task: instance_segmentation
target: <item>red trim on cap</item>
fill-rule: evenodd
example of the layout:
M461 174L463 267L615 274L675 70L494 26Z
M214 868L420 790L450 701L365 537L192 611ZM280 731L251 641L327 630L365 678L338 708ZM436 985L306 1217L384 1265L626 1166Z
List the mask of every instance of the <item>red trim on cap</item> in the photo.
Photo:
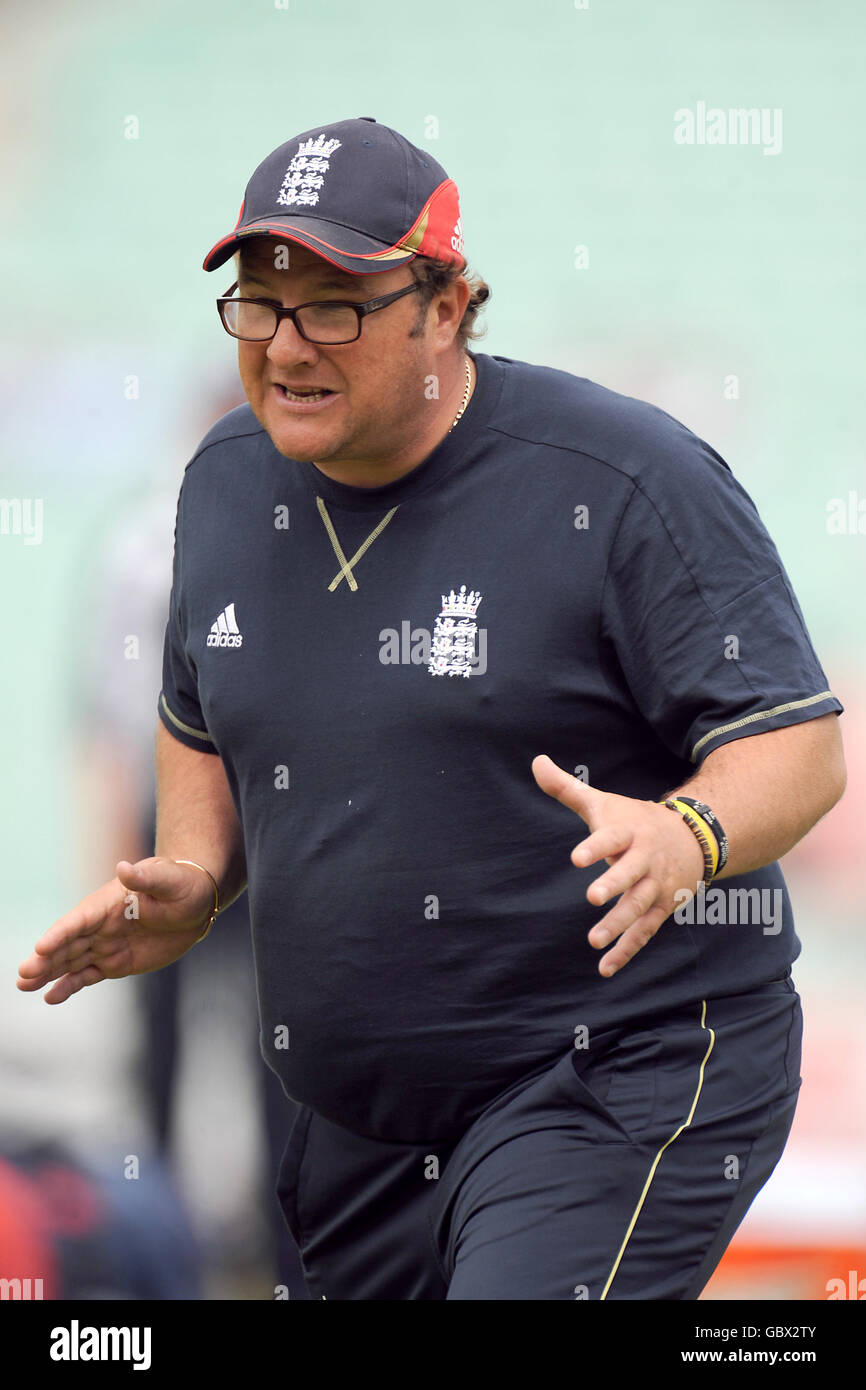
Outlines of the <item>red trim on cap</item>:
M392 246L377 252L359 254L358 259L400 265L401 261L388 261L388 251L407 249L407 242L412 255L420 255L465 267L466 263L465 255L453 242L462 243L458 189L452 179L446 179L430 195L412 226ZM416 246L414 238L420 227L424 229Z
M383 271L407 264L416 254L465 267L467 257L458 247L462 243L458 189L452 179L446 179L431 194L412 226L391 246L375 252L353 253L330 243L301 226L285 223L257 226L238 231L244 210L243 202L233 232L219 240L207 255L203 263L205 270L219 252L230 243L238 243L248 236L268 236L292 240L292 232L310 249L323 247L337 255L364 264L356 270L333 260L333 263L349 273L364 274L368 262L381 266ZM402 258L390 258L388 253L400 250L405 253ZM415 245L413 238L422 225L423 233ZM322 252L324 258L331 261L331 257Z
M292 240L292 232L296 234L301 243L311 249L325 247L336 255L364 261L373 261L379 259L380 253L350 253L319 238L304 228L282 225L251 227L240 232L236 231L221 239L209 252L203 263L205 269L222 248L231 243L242 243L245 239L260 236L270 236L277 239ZM395 259L382 264L382 271L409 263L416 253L407 251L401 259ZM366 267L354 269L341 264L322 251L323 257L349 273L366 274ZM315 248L309 244L315 242Z
M326 246L330 250L341 256L351 254L341 250L341 248L334 247L304 230L293 228L289 230L297 231L301 237L314 241L320 246ZM270 228L251 229L249 236L264 234L280 239L286 239L286 229ZM348 273L364 273L351 270L323 252L322 257L338 268L344 270ZM300 243L312 249L305 240Z
M427 224L421 241L417 249L420 255L454 264L466 265L465 254L459 249L462 244L462 233L460 227L460 211L458 190L453 180L448 179L437 187L429 199L425 209L428 213ZM414 227L421 221L420 216Z
M234 231L218 241L207 254L203 263L204 268L207 268L209 262L211 262L217 253L225 246L236 239Z
M253 236L265 232L270 235L278 236L290 232L295 232L300 236L315 242L342 256L360 260L374 260L382 256L382 252L370 253L352 253L332 244L317 236L303 227L283 224L282 228L274 227L258 228L252 228L240 234L239 240L247 236ZM406 259L410 258L413 253L407 252ZM396 266L403 262L395 261Z
M240 233L239 242L259 236L268 236L280 240L293 240L285 227L261 227L250 229L248 233ZM306 240L300 238L308 238L316 242L318 246L325 246L337 255L344 256L350 254L315 237L308 232L298 229L299 243L309 249L313 249ZM331 264L349 274L365 274L365 269L351 269L322 251L320 256ZM387 266L383 266L383 270L393 267L396 268L407 263L414 258L414 254L407 254L404 260L391 262ZM235 239L234 237L223 238L223 245L227 241Z

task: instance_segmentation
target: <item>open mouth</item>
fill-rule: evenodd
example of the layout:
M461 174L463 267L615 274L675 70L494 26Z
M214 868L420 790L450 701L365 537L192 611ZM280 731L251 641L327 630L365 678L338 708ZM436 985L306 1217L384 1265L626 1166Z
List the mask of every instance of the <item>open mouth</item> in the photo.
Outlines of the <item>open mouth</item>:
M331 389L325 388L318 388L310 390L292 390L278 384L278 389L285 399L295 402L304 403L314 403L335 393Z

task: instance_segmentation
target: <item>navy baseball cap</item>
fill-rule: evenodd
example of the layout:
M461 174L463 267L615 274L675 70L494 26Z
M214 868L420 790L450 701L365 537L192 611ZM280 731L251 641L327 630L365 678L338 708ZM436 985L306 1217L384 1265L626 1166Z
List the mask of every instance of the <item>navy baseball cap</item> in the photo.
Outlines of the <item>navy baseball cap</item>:
M214 245L203 261L203 269L213 271L231 257L247 236L266 236L297 242L350 273L367 274L384 272L409 262L419 254L465 268L462 227L457 186L432 156L369 116L312 128L277 148L259 165L248 182L235 228Z

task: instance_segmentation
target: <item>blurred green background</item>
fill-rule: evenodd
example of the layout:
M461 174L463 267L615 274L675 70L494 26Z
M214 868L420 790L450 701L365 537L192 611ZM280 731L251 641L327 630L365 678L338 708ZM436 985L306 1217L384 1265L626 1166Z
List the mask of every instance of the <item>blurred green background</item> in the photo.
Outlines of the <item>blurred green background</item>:
M822 658L862 648L862 617L840 594L864 577L864 539L826 534L826 501L863 483L864 147L862 112L863 10L855 1L823 7L773 0L714 3L540 3L444 0L423 20L379 1L289 0L287 8L219 0L74 7L48 1L7 21L3 83L6 303L3 495L44 498L44 542L31 548L7 536L0 547L3 591L22 600L7 606L4 736L10 740L0 834L9 856L5 905L16 931L29 936L36 884L49 914L61 872L73 891L62 847L68 818L61 773L69 742L67 693L83 622L75 587L87 555L121 499L149 478L182 473L177 422L194 412L203 381L231 366L233 352L212 307L225 275L200 270L205 250L234 223L248 175L271 148L316 123L370 113L421 146L434 116L439 138L425 141L461 189L467 255L494 290L481 350L564 367L668 408L722 452L757 503L789 569ZM783 109L781 154L765 156L761 147L674 144L674 111L707 106ZM739 377L739 400L724 398L727 375ZM575 270L575 246L587 246L589 266ZM129 375L139 377L139 399L123 395ZM138 139L124 138L130 115L138 120Z
M579 8L570 0L442 0L426 12L372 0L151 1L145 6L43 4L3 8L2 117L4 284L2 497L43 498L43 540L0 535L0 579L4 601L0 839L4 851L2 917L7 1062L21 1046L59 1049L73 1024L13 990L14 966L49 924L93 886L93 824L77 766L103 552L154 488L175 492L200 435L240 395L231 341L221 332L212 300L227 287L226 268L206 276L200 262L212 243L234 225L247 177L269 150L312 125L369 114L432 153L459 185L469 263L493 288L481 351L557 366L660 405L711 442L752 496L785 561L832 689L841 697L850 779L846 802L815 833L814 845L789 857L801 936L810 942L803 978L843 992L853 957L863 963L862 908L851 819L862 822L865 534L828 534L827 504L856 490L864 499L864 225L863 6L856 0L819 6L794 0L609 0ZM677 145L674 112L707 107L781 109L781 151L765 154L761 145ZM66 1006L85 1027L91 992Z

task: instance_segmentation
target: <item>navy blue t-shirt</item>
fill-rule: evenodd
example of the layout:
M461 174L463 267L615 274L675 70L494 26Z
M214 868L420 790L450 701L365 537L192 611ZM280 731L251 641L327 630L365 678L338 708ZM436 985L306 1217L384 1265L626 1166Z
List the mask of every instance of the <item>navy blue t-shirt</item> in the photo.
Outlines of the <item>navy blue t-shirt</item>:
M339 1124L377 1139L420 1142L457 1137L501 1089L555 1061L574 1044L575 1030L622 1028L703 999L745 991L783 975L800 950L779 865L722 881L726 889L758 889L780 906L778 920L743 912L739 921L667 921L643 950L611 979L602 978L586 932L607 910L586 903L586 887L606 866L575 869L569 852L589 832L581 819L537 788L529 765L539 752L602 790L653 800L686 781L710 752L727 742L842 710L815 653L782 562L748 495L712 448L663 411L562 371L476 353L477 385L460 423L419 466L391 485L362 489L331 481L314 465L282 457L247 405L229 413L211 429L184 473L177 516L173 581L159 712L166 729L188 747L221 755L244 835L264 1055L291 1097Z

